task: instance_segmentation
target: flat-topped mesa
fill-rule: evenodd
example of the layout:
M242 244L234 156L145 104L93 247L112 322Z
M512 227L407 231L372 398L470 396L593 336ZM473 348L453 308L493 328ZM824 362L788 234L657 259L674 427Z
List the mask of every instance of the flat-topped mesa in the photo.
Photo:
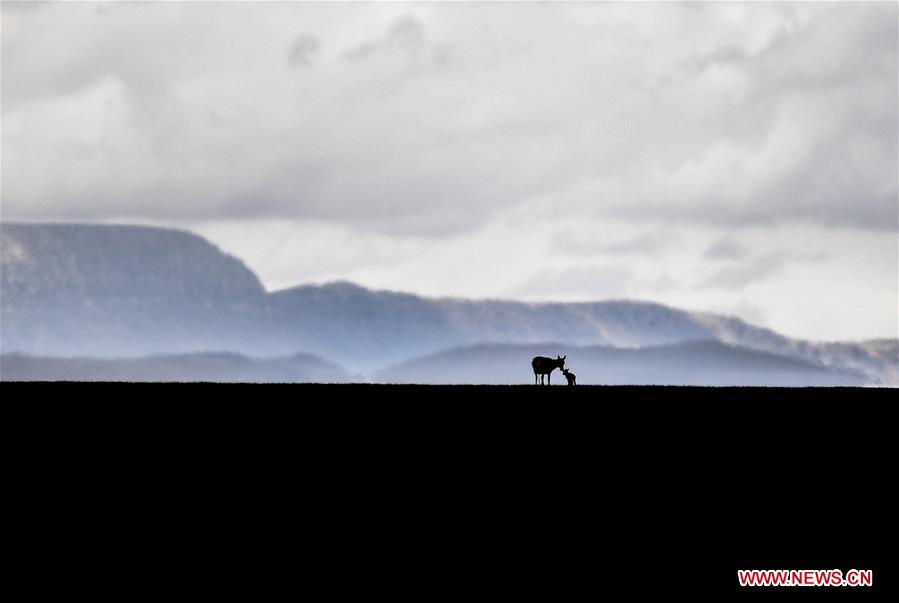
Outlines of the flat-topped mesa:
M4 294L13 296L26 295L54 296L61 291L77 290L88 296L191 298L197 300L237 300L262 297L266 293L258 278L238 259L224 253L200 236L181 230L153 227L122 225L5 223L0 224L0 257Z
M259 315L264 307L266 293L258 278L239 260L224 253L203 238L185 231L154 227L110 225L4 223L0 224L0 262L2 275L0 303L3 353L18 351L42 355L98 356L102 357L217 350L261 352ZM283 353L297 350L277 350Z

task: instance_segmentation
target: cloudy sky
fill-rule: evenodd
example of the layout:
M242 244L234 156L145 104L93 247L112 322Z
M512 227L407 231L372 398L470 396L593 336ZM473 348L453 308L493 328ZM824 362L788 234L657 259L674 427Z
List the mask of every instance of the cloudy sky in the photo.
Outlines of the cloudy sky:
M2 219L143 223L183 227L202 234L255 269L269 289L342 279L369 286L435 295L567 300L633 298L732 314L790 335L822 340L897 336L897 3L205 3L25 4L2 2Z

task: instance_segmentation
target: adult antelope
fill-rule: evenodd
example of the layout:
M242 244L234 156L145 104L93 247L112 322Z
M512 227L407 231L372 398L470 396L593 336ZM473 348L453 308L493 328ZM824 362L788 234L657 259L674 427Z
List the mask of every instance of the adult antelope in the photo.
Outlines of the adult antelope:
M563 369L566 356L559 356L555 359L539 356L533 358L532 365L535 376L535 385L538 385L538 374L539 376L539 384L543 385L543 376L546 375L546 386L551 384L550 380L551 372L556 368Z

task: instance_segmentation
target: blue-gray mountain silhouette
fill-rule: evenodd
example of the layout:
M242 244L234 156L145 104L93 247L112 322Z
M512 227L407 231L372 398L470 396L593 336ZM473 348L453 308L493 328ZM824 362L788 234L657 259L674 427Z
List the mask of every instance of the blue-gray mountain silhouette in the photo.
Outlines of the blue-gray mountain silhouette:
M651 385L658 384L679 385L812 386L863 385L867 377L860 374L832 369L794 358L727 345L717 341L706 340L635 349L625 349L600 346L565 346L561 344L522 345L508 344L483 344L452 349L403 363L376 374L376 380L392 383L449 384L477 384L481 383L512 384L528 383L532 377L531 368L521 361L543 349L565 349L571 359L577 358L581 383L587 385Z
M863 372L870 383L896 383L897 340L825 344L794 340L732 317L684 311L654 303L630 301L607 301L584 303L530 303L496 300L435 299L393 292L373 291L348 283L308 285L267 293L255 275L238 259L225 254L200 237L184 231L138 226L3 223L0 233L0 351L42 356L127 357L223 351L258 357L288 357L301 351L334 361L355 373L371 374L386 367L451 348L481 343L530 344L564 341L565 345L635 348L711 340L838 369ZM530 357L555 350L544 345L517 363L526 369L520 383L530 382ZM578 358L579 380L587 379L586 365Z
M232 353L207 353L163 355L133 358L55 358L35 357L19 354L5 354L0 357L4 381L93 381L166 382L170 381L193 382L258 382L262 383L295 382L339 383L352 381L353 377L342 368L333 363L308 354L298 354L291 357L264 359L248 357Z

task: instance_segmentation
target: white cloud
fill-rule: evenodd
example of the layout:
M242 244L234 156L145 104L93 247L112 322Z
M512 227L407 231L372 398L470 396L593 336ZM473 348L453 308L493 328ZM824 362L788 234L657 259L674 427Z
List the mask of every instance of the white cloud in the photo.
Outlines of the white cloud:
M586 191L580 203L598 214L657 216L735 224L783 220L879 228L894 209L895 179L895 121L895 6L689 6L675 5L492 5L150 4L103 6L77 3L3 13L4 122L28 120L27 127L4 128L3 147L17 164L5 181L4 210L17 217L46 218L76 212L86 218L114 213L138 219L227 216L331 220L396 234L434 234L475 227L483 217L539 194L567 201ZM106 131L90 148L102 176L83 197L73 198L62 184L80 178L81 160L59 161L59 149L81 145L84 132ZM111 119L60 130L53 127L60 102L81 102L87 116L116 109ZM133 174L123 174L115 157L134 156ZM91 91L117 86L116 100Z
M869 296L850 297L865 313L825 327L838 335L885 333L895 321L895 309L874 311L896 290L895 255L885 243L871 249L859 241L896 233L896 99L897 9L895 4L805 3L461 3L47 3L28 10L2 3L2 158L4 219L132 220L194 227L250 262L270 287L347 277L370 285L440 294L550 298L591 296L644 297L706 309L748 307L788 332L820 333L801 313L776 309L787 294L811 306L863 273ZM797 242L774 247L771 233L803 231L820 255L840 240L845 254L815 263L782 251ZM713 243L728 237L745 253L705 257ZM807 289L793 287L796 275L816 275Z

